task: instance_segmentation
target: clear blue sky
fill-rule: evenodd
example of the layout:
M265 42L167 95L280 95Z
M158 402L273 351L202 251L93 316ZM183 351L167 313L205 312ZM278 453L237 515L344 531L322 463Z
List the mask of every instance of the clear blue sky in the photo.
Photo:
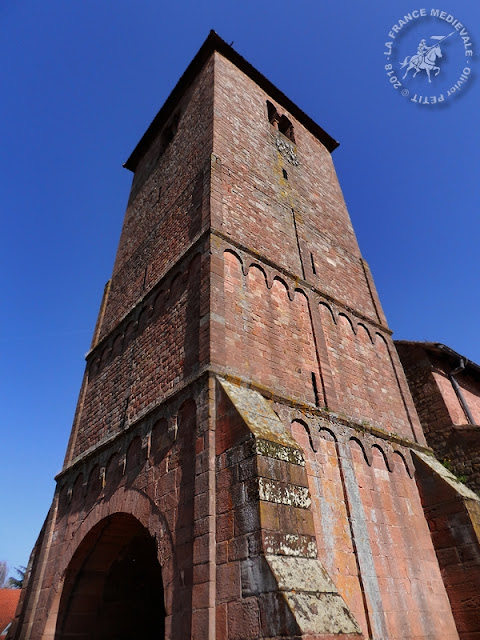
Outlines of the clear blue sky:
M448 5L419 5L412 1L368 2L311 0L265 2L249 0L162 3L158 0L49 0L45 2L2 0L0 7L1 98L0 103L1 246L3 305L0 336L2 384L0 491L0 555L12 568L26 562L54 494L54 476L61 468L88 349L104 285L110 276L132 176L121 166L212 28L342 144L333 156L364 257L370 264L389 323L398 339L441 341L480 364L480 349L476 329L480 315L478 290L479 198L479 56L470 59L472 74L457 98L439 106L414 104L394 89L386 74L384 52L389 30L406 13L420 8L445 10L464 23L475 45L480 45L480 5L477 0L450 0ZM441 74L429 87L423 70L409 87L427 95L443 90L463 63L454 36L443 47ZM399 35L397 54L414 55L421 37L447 35L451 26L428 20Z

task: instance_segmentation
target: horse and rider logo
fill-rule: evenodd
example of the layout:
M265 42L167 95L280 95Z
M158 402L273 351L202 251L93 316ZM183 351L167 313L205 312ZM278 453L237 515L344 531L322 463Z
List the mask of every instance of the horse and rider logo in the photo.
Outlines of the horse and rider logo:
M384 51L385 60L384 69L389 83L401 96L418 105L438 105L464 94L473 76L474 48L471 36L465 24L451 13L435 8L422 8L413 10L399 18L390 28Z
M440 73L440 67L436 65L437 58L442 58L442 53L440 44L456 32L453 31L445 36L430 36L430 39L437 41L433 45L428 46L425 39L422 39L417 49L417 54L412 56L407 56L401 64L399 69L404 69L408 64L403 80L407 77L409 71L413 69L415 70L413 77L417 75L419 71L426 71L428 78L428 82L431 83L430 73L436 70L435 77Z

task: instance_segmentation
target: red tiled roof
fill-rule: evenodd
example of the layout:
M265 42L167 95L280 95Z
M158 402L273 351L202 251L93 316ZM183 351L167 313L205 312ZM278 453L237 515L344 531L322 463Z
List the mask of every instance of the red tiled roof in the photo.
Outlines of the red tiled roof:
M13 620L20 595L21 591L20 589L0 589L0 638L4 637L2 634L7 625Z

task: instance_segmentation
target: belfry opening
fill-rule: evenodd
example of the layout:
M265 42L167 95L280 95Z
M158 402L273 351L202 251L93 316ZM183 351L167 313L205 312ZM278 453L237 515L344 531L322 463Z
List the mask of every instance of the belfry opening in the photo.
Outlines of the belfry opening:
M156 542L146 529L131 515L119 513L100 521L87 535L74 555L67 570L57 621L55 639L66 640L74 637L78 640L163 640L165 636L165 618L164 595L161 568L157 558Z

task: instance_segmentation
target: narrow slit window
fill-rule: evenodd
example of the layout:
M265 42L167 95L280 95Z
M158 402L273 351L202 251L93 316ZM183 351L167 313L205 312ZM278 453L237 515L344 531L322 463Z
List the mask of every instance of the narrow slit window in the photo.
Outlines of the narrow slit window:
M312 385L314 396L315 401L315 405L318 406L320 405L319 398L318 388L317 383L315 372L311 372Z

